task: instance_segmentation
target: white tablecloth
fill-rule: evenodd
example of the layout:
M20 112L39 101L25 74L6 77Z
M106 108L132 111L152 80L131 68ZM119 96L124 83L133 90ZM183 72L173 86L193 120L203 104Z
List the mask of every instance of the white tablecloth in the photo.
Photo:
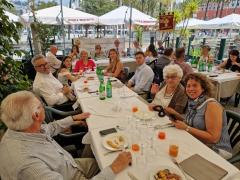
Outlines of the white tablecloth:
M220 98L230 97L236 93L237 91L238 86L240 83L240 78L239 73L233 72L228 72L226 73L218 73L217 75L219 76L215 77L210 77L211 81L212 80L216 87L216 96L217 100L220 100ZM217 73L212 72L214 73L204 72L200 72L203 74L208 75L212 74L216 74Z
M74 87L80 104L84 112L88 111L92 113L91 117L87 119L89 130L91 145L94 154L101 170L102 169L110 165L119 153L114 153L106 155L103 154L108 151L102 146L102 138L99 133L100 130L115 127L118 125L125 127L125 130L118 130L130 138L134 136L129 132L134 132L134 128L129 130L129 122L134 121L131 125L135 124L135 120L132 116L131 107L136 106L142 111L148 110L147 105L136 96L125 98L121 98L122 94L133 93L127 88L125 92L114 89L113 92L113 97L105 100L99 100L98 96L85 97L81 92L76 90L81 86L82 80L74 83ZM145 152L143 154L139 153L137 156L133 153L134 161L138 156L138 164L143 164L143 166L136 166L133 162L133 165L117 175L116 180L128 180L127 172L131 172L140 180L144 180L149 179L149 173L152 169L163 166L169 166L177 168L172 162L168 154L168 150L169 144L177 144L179 147L179 154L177 158L179 162L187 158L196 153L219 166L228 171L228 175L223 179L227 179L231 176L239 172L239 170L203 144L191 135L185 131L174 128L168 128L163 130L166 134L166 140L159 140L157 137L158 130L153 133L153 144L152 151ZM170 121L166 118L160 118L156 115L155 120L151 121L151 125L160 124L164 124ZM139 136L145 137L149 131L147 128L148 131L140 131ZM121 112L114 112L114 106L122 107ZM98 84L95 80L92 84ZM141 148L146 151L147 148ZM144 127L146 125L138 125Z

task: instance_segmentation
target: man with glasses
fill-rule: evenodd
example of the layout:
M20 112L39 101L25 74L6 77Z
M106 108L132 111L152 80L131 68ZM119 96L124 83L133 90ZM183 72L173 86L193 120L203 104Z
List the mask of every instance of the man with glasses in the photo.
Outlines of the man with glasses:
M72 90L67 86L63 86L60 81L53 76L50 70L49 64L48 63L43 55L37 55L32 59L32 63L37 73L36 74L33 84L33 91L42 97L43 97L47 104L51 106L55 105L59 105L64 103L68 101L68 97L72 92Z
M56 54L58 50L57 46L51 45L50 48L50 52L47 54L46 59L49 64L50 70L53 74L60 68L62 62L58 59L56 58Z

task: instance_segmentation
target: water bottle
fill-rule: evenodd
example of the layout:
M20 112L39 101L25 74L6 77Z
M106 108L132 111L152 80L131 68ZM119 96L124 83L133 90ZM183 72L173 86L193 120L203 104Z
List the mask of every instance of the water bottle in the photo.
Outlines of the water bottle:
M104 80L102 80L100 81L99 90L99 98L100 100L104 100L105 98L105 89Z
M213 63L210 61L208 64L208 72L211 72L213 67Z
M109 77L106 85L106 88L107 98L111 98L112 96L112 85Z

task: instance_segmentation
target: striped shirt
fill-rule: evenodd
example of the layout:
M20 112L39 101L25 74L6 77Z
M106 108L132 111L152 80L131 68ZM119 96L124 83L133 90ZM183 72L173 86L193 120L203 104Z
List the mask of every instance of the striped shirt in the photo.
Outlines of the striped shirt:
M3 138L0 144L0 173L2 180L69 180L73 179L75 175L82 174L78 166L70 154L66 151L51 138L64 130L63 129L68 127L74 124L74 122L70 116L64 119L52 122L52 123L42 125L41 133L26 133L12 130L8 129ZM109 166L93 178L93 180L109 180L114 179L114 174ZM86 179L83 174L83 176L81 179Z

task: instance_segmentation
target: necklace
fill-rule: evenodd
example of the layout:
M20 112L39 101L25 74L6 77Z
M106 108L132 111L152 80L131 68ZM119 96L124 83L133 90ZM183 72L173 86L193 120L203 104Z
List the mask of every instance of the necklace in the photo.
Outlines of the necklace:
M172 98L173 94L174 95L176 88L174 88L173 92L170 94L168 94L166 93L167 89L167 85L164 92L164 97L165 99L169 99Z

